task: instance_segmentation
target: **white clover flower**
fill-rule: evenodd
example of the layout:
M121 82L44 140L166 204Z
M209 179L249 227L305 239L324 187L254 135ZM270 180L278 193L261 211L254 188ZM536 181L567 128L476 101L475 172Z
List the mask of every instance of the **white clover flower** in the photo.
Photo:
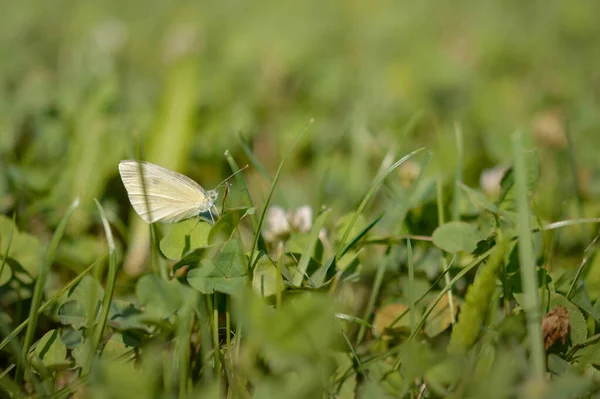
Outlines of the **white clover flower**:
M308 233L311 229L313 220L313 212L311 207L307 205L299 207L295 210L288 210L287 212L279 206L275 205L268 209L266 220L266 227L264 231L264 236L267 241L274 241L278 239L286 239L292 231L303 233Z
M492 168L486 169L481 173L480 180L480 185L485 193L492 197L496 197L500 194L501 186L501 182L507 167L499 165Z
M291 228L286 213L283 208L276 205L269 208L267 212L266 222L267 226L264 232L265 239L269 241L273 241L278 238L282 238L289 235Z
M313 212L311 206L305 205L296 210L292 217L290 218L292 227L299 232L306 233L310 231L312 223Z

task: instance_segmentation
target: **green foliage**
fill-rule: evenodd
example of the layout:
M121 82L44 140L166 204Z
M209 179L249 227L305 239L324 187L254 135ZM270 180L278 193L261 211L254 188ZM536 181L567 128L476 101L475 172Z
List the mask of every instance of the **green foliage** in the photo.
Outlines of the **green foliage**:
M194 288L204 294L210 294L214 292L219 292L231 295L235 295L239 290L244 288L248 280L247 275L247 260L242 247L242 243L236 239L227 241L223 244L213 259L206 259L201 261L199 267L190 271L187 276L188 283Z
M434 232L432 236L434 244L444 251L451 253L461 252L472 253L476 248L478 243L482 238L474 225L462 222L449 222L438 227Z
M474 281L469 287L465 297L465 301L461 309L458 321L454 327L448 349L452 353L459 353L466 352L475 342L479 334L484 321L484 318L488 311L490 302L496 286L496 280L499 270L503 267L504 261L506 242L500 239L494 248L489 260L479 272Z
M542 3L435 2L277 2L64 2L11 2L0 11L0 235L0 397L201 398L591 398L600 391L600 269L597 228L600 211L600 113L597 72L600 2L550 0ZM218 189L217 211L175 224L148 226L134 212L118 175L120 159L144 159L184 173L208 189L242 169ZM542 336L539 317L560 306L568 309L568 326L547 324ZM565 341L541 350L552 334L567 334Z

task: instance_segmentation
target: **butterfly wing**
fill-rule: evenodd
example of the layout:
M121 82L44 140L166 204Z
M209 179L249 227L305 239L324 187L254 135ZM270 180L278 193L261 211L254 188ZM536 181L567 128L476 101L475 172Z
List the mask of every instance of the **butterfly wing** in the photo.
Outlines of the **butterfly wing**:
M119 171L124 185L128 193L129 199L135 211L148 223L160 222L165 223L172 223L193 217L209 208L211 203L204 189L189 177L151 163L131 160L124 160L119 163Z

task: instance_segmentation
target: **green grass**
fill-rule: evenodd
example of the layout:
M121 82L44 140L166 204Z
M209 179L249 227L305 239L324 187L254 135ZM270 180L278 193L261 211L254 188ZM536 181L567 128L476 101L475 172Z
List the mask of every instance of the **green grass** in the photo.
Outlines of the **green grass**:
M598 77L599 2L549 0L543 3L419 2L248 2L59 2L0 5L0 216L0 397L185 398L465 398L593 398L599 393L600 259L596 254L600 208L600 97ZM133 211L117 171L119 160L141 158L184 173L209 189L239 170L219 196L220 216L214 225L203 219L150 227ZM560 305L568 310L568 319L541 320ZM497 165L504 168L495 182L479 180ZM278 217L269 216L276 206L283 210Z

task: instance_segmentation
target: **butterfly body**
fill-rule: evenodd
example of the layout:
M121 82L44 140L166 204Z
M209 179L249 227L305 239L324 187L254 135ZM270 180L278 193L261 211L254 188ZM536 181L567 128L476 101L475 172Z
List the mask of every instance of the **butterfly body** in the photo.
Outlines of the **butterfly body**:
M127 191L129 199L136 213L148 223L174 223L197 216L214 208L218 195L217 190L206 190L193 180L184 175L168 169L148 162L131 160L124 160L119 163L119 170L122 181Z

